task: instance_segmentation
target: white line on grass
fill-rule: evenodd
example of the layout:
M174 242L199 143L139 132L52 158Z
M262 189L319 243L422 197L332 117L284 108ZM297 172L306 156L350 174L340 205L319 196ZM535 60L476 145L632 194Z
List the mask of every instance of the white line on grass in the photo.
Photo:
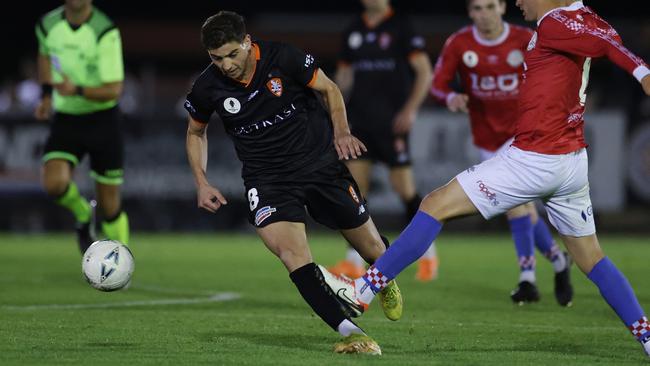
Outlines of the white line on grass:
M218 293L206 298L188 298L170 299L148 300L120 302L88 304L54 304L32 305L25 305L21 306L15 305L10 305L1 307L6 310L30 311L37 310L68 309L85 309L108 308L143 306L178 305L184 305L204 303L231 301L241 298L241 295L237 293L225 292Z

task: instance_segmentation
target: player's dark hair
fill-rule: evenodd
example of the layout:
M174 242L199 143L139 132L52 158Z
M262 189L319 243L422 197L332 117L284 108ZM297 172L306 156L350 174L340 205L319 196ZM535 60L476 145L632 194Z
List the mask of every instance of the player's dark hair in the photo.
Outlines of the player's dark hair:
M224 45L233 41L238 42L242 42L246 34L246 30L244 20L242 16L234 12L228 11L221 11L207 18L201 29L201 40L203 45L206 50L216 49Z

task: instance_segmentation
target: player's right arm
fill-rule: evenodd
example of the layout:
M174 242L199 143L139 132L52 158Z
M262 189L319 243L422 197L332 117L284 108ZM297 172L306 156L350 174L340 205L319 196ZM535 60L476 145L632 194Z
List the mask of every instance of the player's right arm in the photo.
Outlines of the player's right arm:
M354 68L348 63L342 61L338 63L335 75L335 81L341 92L345 100L348 100L354 83Z
M46 120L50 118L52 111L52 100L51 95L52 91L51 70L50 60L46 43L45 36L41 27L37 24L35 31L38 42L37 71L38 80L42 87L41 97L40 101L35 110L34 115L37 120Z
M197 189L197 199L198 207L213 213L221 207L221 205L226 205L227 201L220 191L210 185L206 177L208 154L208 144L206 131L209 124L195 120L191 115L188 122L188 127L186 137L186 148L188 159Z
M467 95L462 93L457 93L449 86L456 76L460 63L460 58L459 54L456 50L454 41L457 37L453 34L445 43L441 53L434 67L433 79L430 93L438 102L446 105L450 111L468 113L467 103L469 99Z

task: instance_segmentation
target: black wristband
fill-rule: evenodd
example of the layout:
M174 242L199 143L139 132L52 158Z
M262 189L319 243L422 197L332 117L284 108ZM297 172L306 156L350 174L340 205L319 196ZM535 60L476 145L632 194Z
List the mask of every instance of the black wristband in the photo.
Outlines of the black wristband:
M76 86L75 93L76 95L80 96L84 96L84 88L81 86Z
M41 84L41 97L50 96L51 96L53 90L53 86L50 84L45 83Z

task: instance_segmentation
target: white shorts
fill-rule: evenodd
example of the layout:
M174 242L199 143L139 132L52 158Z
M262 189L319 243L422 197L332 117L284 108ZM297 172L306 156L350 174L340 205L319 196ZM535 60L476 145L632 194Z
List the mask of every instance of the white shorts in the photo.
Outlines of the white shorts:
M494 157L500 153L508 149L514 140L514 137L512 137L509 139L496 150L494 151L487 150L477 146L477 148L479 151L481 161L485 161L490 159Z
M546 208L550 222L560 234L579 237L595 234L595 227L589 191L588 172L588 157L585 149L562 155L548 155L525 151L512 146L494 157L468 169L457 175L456 178L467 195L479 212L487 219L506 212L513 208L538 198L542 200Z

